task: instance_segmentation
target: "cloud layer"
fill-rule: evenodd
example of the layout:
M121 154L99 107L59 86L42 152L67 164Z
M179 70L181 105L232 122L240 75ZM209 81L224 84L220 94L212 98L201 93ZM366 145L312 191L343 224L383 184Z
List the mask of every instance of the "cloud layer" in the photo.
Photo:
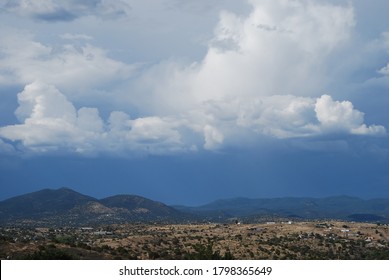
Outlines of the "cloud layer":
M244 16L225 11L221 12L205 54L201 60L188 63L172 58L154 64L128 63L113 58L102 48L93 45L93 37L83 33L62 32L58 37L72 42L54 44L42 43L26 32L6 33L0 40L0 85L24 85L24 90L17 95L18 107L15 112L20 123L0 127L0 149L10 152L10 142L22 143L19 149L35 153L52 152L71 152L83 154L109 153L118 154L166 154L218 149L258 142L265 136L279 139L317 137L328 135L386 135L385 126L365 123L364 113L355 108L352 102L338 98L326 90L344 82L336 77L338 69L334 70L334 60L349 49L356 22L354 7L350 5L342 6L309 1L286 1L250 0L251 12ZM129 8L123 1L88 1L86 5L70 1L65 4L52 0L37 2L22 0L5 5L7 11L45 21L68 21L91 14L106 16L105 12L113 15ZM384 64L374 72L387 78L388 66ZM114 108L103 117L102 111L107 108ZM386 42L385 32L380 40Z
M19 106L15 113L21 123L0 128L0 136L11 141L20 141L27 150L34 152L68 151L83 154L110 153L119 154L123 152L149 154L164 154L197 150L201 148L212 150L222 147L225 141L230 143L247 140L241 139L253 133L259 137L263 135L280 138L315 136L334 132L348 134L385 134L385 127L364 124L363 113L354 109L349 101L334 101L328 94L316 99L306 97L284 96L271 96L248 101L236 100L227 102L205 103L201 110L189 112L180 116L165 117L153 116L132 119L126 113L119 111L112 112L106 121L101 118L97 108L82 107L78 109L55 87L41 82L35 82L26 86L18 96ZM188 134L197 134L199 137L189 137ZM5 148L5 142L1 146Z

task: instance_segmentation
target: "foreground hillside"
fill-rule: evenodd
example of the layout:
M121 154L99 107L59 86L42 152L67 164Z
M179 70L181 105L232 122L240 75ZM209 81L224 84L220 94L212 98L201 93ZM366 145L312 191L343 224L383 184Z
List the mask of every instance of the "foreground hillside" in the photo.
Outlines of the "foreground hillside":
M0 228L0 259L7 259L389 259L389 229L387 225L382 225L363 223L353 223L330 221L322 222L302 222L296 223L288 222L284 223L272 222L260 224L201 224L193 225L185 224L163 225L127 224L93 228L34 228L30 229L10 228Z

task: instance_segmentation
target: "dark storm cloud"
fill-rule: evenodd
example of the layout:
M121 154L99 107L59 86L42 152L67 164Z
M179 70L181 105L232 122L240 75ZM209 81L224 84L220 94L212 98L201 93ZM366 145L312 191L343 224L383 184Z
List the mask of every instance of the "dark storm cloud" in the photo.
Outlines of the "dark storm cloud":
M14 13L24 16L43 21L50 22L72 21L78 18L89 15L93 15L105 18L111 18L126 15L130 8L130 6L123 1L103 0L73 1L75 0L68 1L48 0L39 1L23 0L18 0L16 1L9 1L2 5L3 11Z
M71 12L64 9L60 9L52 12L44 13L38 13L31 16L36 19L46 21L71 21L77 18L78 17L76 14L72 13Z

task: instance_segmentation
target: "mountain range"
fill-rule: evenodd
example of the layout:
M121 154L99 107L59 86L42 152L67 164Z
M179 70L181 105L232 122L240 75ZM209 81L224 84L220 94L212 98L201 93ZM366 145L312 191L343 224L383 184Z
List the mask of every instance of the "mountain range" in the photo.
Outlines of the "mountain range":
M136 195L117 195L105 198L100 200L77 192L68 188L54 189L45 189L35 192L14 197L0 202L0 225L14 224L53 225L66 226L77 225L88 225L131 222L173 222L183 220L187 214L182 213L177 210L162 203L158 202Z
M335 219L361 221L389 221L389 199L378 199L364 200L359 198L347 196L335 196L324 198L300 198L292 197L259 199L237 198L218 200L202 206L196 207L176 206L175 208L186 213L195 213L199 215L210 217L236 217L247 220L257 220L266 217L298 219Z
M283 198L261 199L237 198L218 200L198 207L178 206L171 206L139 196L123 194L100 199L85 195L68 188L46 189L14 197L0 202L0 225L46 226L50 225L63 226L75 226L132 222L137 222L141 223L148 222L171 223L200 222L210 221L215 222L224 222L234 220L240 220L250 222L255 222L273 219L336 219L358 221L383 222L389 222L389 199L376 199L366 200L354 197L344 196L339 196L323 198Z

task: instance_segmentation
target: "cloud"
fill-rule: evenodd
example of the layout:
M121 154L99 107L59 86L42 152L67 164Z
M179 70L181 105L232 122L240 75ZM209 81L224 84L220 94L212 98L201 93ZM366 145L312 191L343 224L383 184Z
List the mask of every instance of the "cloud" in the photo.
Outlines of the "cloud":
M23 122L27 119L40 119L46 117L46 118L61 119L67 122L74 122L76 117L76 112L72 104L53 86L47 85L41 82L35 82L25 87L24 91L18 94L18 98L19 106L15 113L19 120Z
M133 95L132 102L151 111L163 112L165 105L167 111L174 110L177 100L185 110L191 106L197 106L206 100L218 100L243 96L252 97L276 95L294 95L307 96L318 95L328 84L332 71L326 63L331 54L346 44L352 33L355 22L353 8L349 6L338 6L307 1L250 1L253 10L247 17L225 11L221 13L219 21L214 32L214 37L210 42L207 52L202 61L188 65L184 65L170 61L159 64L149 70L142 78L139 83L139 88L144 90L138 95ZM260 28L264 26L269 28Z
M389 62L386 66L378 70L378 74L379 73L383 75L389 75Z
M14 147L10 144L6 143L1 139L0 140L0 154L3 155L14 155L16 152Z
M389 55L389 32L383 32L379 40L377 40L378 46L378 48L383 48ZM376 71L380 74L387 76L389 75L389 63L387 63L387 65Z
M354 134L382 134L386 133L385 127L377 125L368 126L362 122L364 122L364 114L359 111L354 109L352 103L348 101L343 101L341 102L332 100L331 96L327 95L322 95L317 101L315 105L315 110L317 118L321 125L322 130L326 131L326 130L338 132L338 131L343 132Z
M350 69L347 70L353 74L359 75L363 74L364 79L360 82L363 86L365 90L369 91L372 88L381 87L384 91L389 89L389 62L388 64L389 56L389 32L381 32L378 37L373 40L369 41L364 47L361 52L356 53L356 56L353 57L353 62L356 61L357 63ZM370 71L363 72L364 67L370 70ZM372 68L375 71L371 71Z
M204 130L204 136L205 140L204 147L205 149L212 150L216 149L223 143L224 137L222 133L216 128L209 125L205 125Z
M217 102L207 102L202 106L189 113L186 117L194 130L200 132L198 127L203 128L206 143L204 147L212 149L224 143L231 143L235 145L242 141L250 141L244 138L260 139L263 135L282 139L304 137L311 137L329 134L335 134L382 135L386 133L386 129L379 125L365 125L364 120L364 114L354 108L350 101L334 101L330 95L323 95L319 98L303 97L288 95L273 95L254 98L250 97L221 100Z
M54 87L40 82L36 82L26 86L23 92L18 95L19 106L15 113L22 124L7 126L0 129L0 135L13 141L21 141L26 148L33 147L40 151L55 150L77 140L81 136L76 133L74 125L77 119L77 113L75 107Z
M52 22L63 21L71 21L83 16L94 15L104 18L112 18L114 17L128 15L130 7L125 1L117 0L103 0L81 1L74 1L42 0L38 1L28 0L18 0L14 1L9 1L2 6L5 11L28 17L42 21Z
M74 33L76 34L70 33L67 33L60 35L60 39L61 38L65 40L91 40L94 38L91 36L89 36L85 34L80 34Z
M150 117L130 119L128 115L122 112L112 112L107 123L102 120L97 109L84 107L77 110L58 89L51 85L37 81L26 86L22 92L18 94L19 106L15 113L22 124L11 125L0 128L0 137L13 141L21 141L23 145L28 151L37 152L68 151L83 154L110 153L121 153L127 151L133 153L149 153L154 154L181 151L185 148L181 142L180 135L177 129L182 125L179 121L156 117ZM4 148L9 146L2 141L1 143Z
M24 32L20 32L11 35L7 34L0 38L0 73L3 77L2 81L6 84L27 84L32 83L37 80L43 81L48 84L52 84L66 93L75 97L78 95L87 94L95 88L101 87L115 81L126 79L131 76L136 67L109 58L106 51L90 44L66 44L53 46L43 44L34 40L30 34ZM67 34L67 38L82 35L75 35Z

